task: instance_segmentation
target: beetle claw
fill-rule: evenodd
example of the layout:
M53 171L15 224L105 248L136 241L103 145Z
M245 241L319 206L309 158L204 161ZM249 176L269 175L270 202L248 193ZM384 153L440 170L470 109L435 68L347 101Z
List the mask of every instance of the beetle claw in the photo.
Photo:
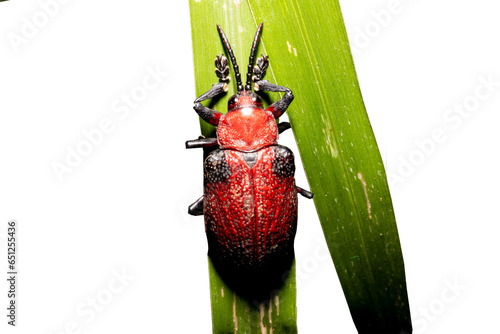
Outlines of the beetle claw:
M253 81L261 81L264 76L266 71L269 64L269 57L263 55L257 59L257 63L254 67L253 71L254 75L252 78Z
M230 70L230 69L228 65L228 59L223 55L217 55L215 59L215 65L216 67L215 72L221 82L228 82L230 81L230 77L228 77Z

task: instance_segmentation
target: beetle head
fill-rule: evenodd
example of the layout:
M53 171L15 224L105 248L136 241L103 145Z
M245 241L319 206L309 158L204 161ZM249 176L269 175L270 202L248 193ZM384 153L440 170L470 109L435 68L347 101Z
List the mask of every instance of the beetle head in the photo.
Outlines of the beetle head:
M225 149L233 149L246 152L250 152L255 151L267 146L276 144L278 137L278 131L275 119L272 113L264 110L261 98L251 90L252 85L252 69L259 36L263 23L261 23L258 28L254 38L250 54L249 61L246 86L243 86L237 63L229 42L221 27L217 25L219 31L230 57L234 69L237 88L237 93L230 98L228 102L228 113L222 116L218 122L217 135L220 148Z
M260 97L256 94L250 91L239 91L229 99L228 104L228 112L238 109L249 107L259 108L262 109L263 107L262 101Z

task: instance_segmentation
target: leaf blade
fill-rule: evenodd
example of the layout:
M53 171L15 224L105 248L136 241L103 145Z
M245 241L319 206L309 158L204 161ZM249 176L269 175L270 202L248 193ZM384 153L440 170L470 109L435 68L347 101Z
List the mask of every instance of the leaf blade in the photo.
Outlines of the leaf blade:
M281 288L273 292L268 301L258 302L247 296L244 298L230 288L216 270L209 258L209 269L212 315L213 333L297 333L295 262L291 267ZM255 24L248 6L244 2L238 6L232 1L223 1L217 2L207 1L199 2L192 0L190 3L196 84L196 92L198 96L205 92L217 79L214 73L213 60L217 54L226 53L221 40L215 27L217 23L221 25L230 42L236 57L241 71L245 71L247 58L257 25ZM222 112L226 112L228 99L236 90L233 70L231 70L232 79L228 93L222 97L205 105ZM201 120L202 134L207 137L215 137L214 128ZM261 43L257 50L257 55L263 51ZM243 81L246 73L241 73Z
M289 116L311 190L315 193L315 204L343 290L356 326L361 333L386 332L412 332L402 254L390 195L384 168L362 98L338 1L324 2L291 0L278 7L266 2L250 0L256 20L279 17L266 26L265 35L283 35L289 49L278 57L270 55L274 76L278 82L291 88L297 98L287 111ZM265 40L266 45L270 50L282 52L284 44L279 41L272 45ZM293 72L280 70L285 67L293 68Z
M248 43L258 23L264 21L264 29L258 53L269 54L271 61L267 76L268 80L291 88L296 98L287 112L289 116L311 190L315 193L315 204L340 281L355 324L360 333L386 332L412 332L402 253L384 168L363 102L338 1L318 3L312 0L277 2L247 0L243 2L239 1L203 2L205 17L194 12L202 2L191 1L197 94L201 94L214 82L211 77L213 69L208 70L206 61L222 50L220 40L212 35L211 25L215 26L214 20L220 20L240 62L249 50ZM225 111L226 96L212 105ZM213 128L202 123L203 134L213 134ZM272 102L279 98L278 94L270 94Z

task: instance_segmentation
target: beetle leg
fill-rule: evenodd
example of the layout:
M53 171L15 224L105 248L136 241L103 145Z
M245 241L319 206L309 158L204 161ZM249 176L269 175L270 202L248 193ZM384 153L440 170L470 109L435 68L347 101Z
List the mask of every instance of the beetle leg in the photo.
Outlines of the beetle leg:
M186 141L185 145L187 149L196 148L201 148L217 146L218 144L217 138L198 138L198 139Z
M279 100L269 106L266 110L272 112L276 119L280 117L286 110L294 98L292 91L288 88L277 85L270 83L266 80L255 81L254 89L257 91L262 90L262 91L279 92L285 92L284 96Z
M210 90L198 97L194 102L194 109L203 120L212 125L217 126L219 119L222 115L222 113L209 108L202 105L201 102L202 101L210 99L227 91L228 87L226 82L220 82L213 85Z
M300 187L296 186L297 192L304 197L310 199L312 199L314 194L311 192L304 189Z
M280 122L278 125L278 131L280 134L287 130L291 128L291 126L289 122Z
M228 63L228 59L223 55L217 55L215 61L215 65L216 67L215 72L221 82L228 82L230 81L230 77L228 77L230 69L229 68Z
M257 64L254 66L253 71L254 75L253 75L252 79L254 82L262 80L269 64L268 56L263 55L257 59Z
M196 216L203 215L203 208L204 200L204 196L201 196L201 197L188 207L188 213L191 215Z

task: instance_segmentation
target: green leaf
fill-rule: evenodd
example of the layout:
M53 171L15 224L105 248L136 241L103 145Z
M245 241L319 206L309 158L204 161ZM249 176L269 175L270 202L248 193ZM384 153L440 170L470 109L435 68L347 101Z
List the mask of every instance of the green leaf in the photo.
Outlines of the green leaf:
M241 296L227 285L213 266L209 258L209 270L213 329L213 333L297 333L296 316L296 297L295 264L294 262L281 288L273 292L269 300L254 302L260 300L261 296ZM197 97L207 91L218 79L215 74L214 60L216 55L226 53L216 28L217 23L223 27L242 70L242 77L245 81L246 67L252 41L257 27L246 4L242 3L238 6L232 1L223 2L205 1L199 2L190 0L195 73L196 81L196 91ZM234 77L231 79L229 92L219 99L203 104L222 112L226 112L228 99L236 90ZM206 137L215 137L215 128L201 120L202 134ZM262 42L258 49L257 54L264 53ZM273 94L271 98L273 101L279 98L279 94Z
M385 171L363 102L338 1L319 2L310 0L272 1L227 1L191 0L190 5L197 95L206 92L216 80L213 62L215 55L223 53L224 49L215 27L218 22L227 34L244 76L252 38L258 23L265 22L257 54L269 54L270 66L266 75L267 80L292 89L295 99L287 111L314 199L319 218L354 322L360 333L411 333L411 326L403 259ZM237 331L230 324L233 309L218 303L217 294L224 285L210 265L212 305L214 332L252 332L253 324L247 329L239 326ZM209 105L213 108L225 113L228 98L236 91L234 79L227 95ZM285 287L284 296L290 296L290 316L295 324L295 285ZM214 136L214 128L201 121L204 136ZM276 328L272 333L285 333L288 325ZM246 306L242 303L236 307L239 318ZM246 318L249 322L257 321L258 317L249 314ZM279 94L269 94L269 101L277 101Z
M213 333L297 333L296 316L296 297L295 264L294 262L287 277L282 287L278 290L273 292L268 300L257 302L248 296L243 297L229 287L214 268L209 258L210 285L212 312Z

